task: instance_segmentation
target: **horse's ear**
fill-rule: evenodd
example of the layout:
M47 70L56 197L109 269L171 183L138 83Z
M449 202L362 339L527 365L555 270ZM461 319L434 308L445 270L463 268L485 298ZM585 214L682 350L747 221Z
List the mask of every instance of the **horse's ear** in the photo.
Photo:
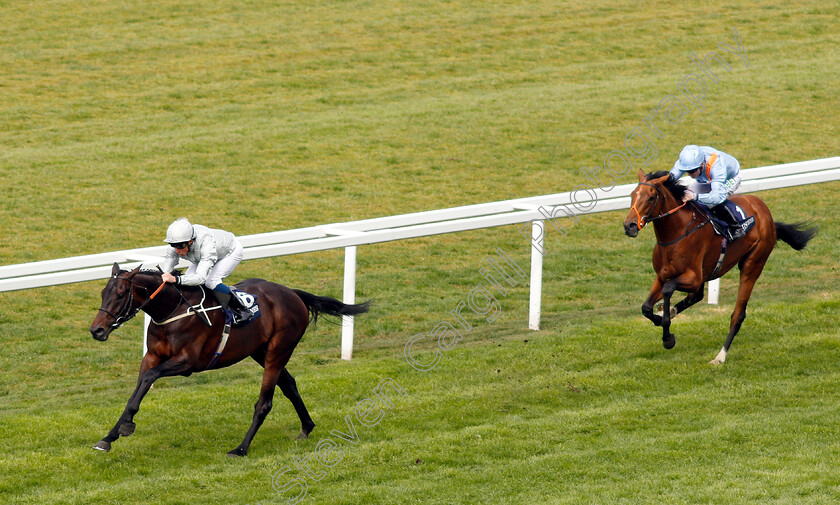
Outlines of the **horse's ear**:
M120 270L119 264L116 261L113 266L111 275L112 277L116 277L119 274Z
M645 182L646 177L644 171L641 169L639 169L638 174L639 182Z
M131 278L137 274L140 270L142 266L142 264L140 264L127 275L128 278Z
M664 184L668 181L670 177L670 173L667 173L667 174L663 176L658 178L654 181L650 181L658 184Z

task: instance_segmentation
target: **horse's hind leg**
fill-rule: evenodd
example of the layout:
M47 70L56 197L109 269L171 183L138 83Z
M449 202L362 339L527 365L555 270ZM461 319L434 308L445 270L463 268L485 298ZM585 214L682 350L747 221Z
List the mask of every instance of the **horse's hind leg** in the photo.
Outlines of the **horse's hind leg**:
M697 303L703 300L705 293L705 283L700 285L699 291L694 292L689 294L686 298L679 302L674 306L674 315L678 314Z
M748 260L742 264L740 276L738 294L734 310L731 316L730 329L723 347L716 357L709 364L717 365L725 362L728 351L746 316L746 310L748 302L755 284L762 271L767 258L766 255L762 260L757 262Z
M256 403L252 423L243 440L237 447L227 453L230 456L245 456L256 433L270 411L272 407L273 397L282 366L272 365L269 360L265 362L263 380L261 384L260 395Z
M283 350L279 350L270 343L265 349L265 353L260 349L250 356L264 367L263 380L261 386L259 399L255 405L255 409L252 424L240 445L226 454L230 456L245 456L256 433L270 411L272 407L274 392L286 364L289 360L294 349L294 345Z
M705 295L705 284L702 284L698 290L694 292L690 292L685 298L676 304L671 306L669 314L671 320L679 314L689 308L703 299ZM658 310L663 309L660 306Z
M302 430L297 439L306 439L316 425L311 418L306 408L298 391L295 380L285 367L279 376L278 386L286 397L288 398L294 407L301 421Z
M297 439L306 439L316 425L311 418L306 408L298 391L295 380L284 366L279 378L277 387L281 389L285 397L289 399L296 411L300 419L302 426L302 430ZM261 348L250 356L263 367L265 366L265 360L266 352L265 348Z

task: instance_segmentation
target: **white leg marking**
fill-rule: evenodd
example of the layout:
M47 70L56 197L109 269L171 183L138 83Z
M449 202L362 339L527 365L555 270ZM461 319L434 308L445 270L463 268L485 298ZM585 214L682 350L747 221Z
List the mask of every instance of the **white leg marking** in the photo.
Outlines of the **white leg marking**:
M723 364L725 362L726 356L726 351L723 347L714 360L710 361L710 364L715 365Z

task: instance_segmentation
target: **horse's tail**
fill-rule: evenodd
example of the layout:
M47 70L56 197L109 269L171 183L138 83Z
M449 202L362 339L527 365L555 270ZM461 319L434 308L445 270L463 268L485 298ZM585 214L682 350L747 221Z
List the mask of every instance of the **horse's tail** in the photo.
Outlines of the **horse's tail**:
M815 226L808 226L809 222L801 222L790 224L775 222L777 237L789 245L796 250L802 250L817 233L819 229Z
M311 314L313 324L317 322L318 316L322 313L335 316L340 316L347 315L352 316L368 312L370 307L370 301L359 304L346 304L336 299L329 297L316 295L297 289L292 289L301 299Z

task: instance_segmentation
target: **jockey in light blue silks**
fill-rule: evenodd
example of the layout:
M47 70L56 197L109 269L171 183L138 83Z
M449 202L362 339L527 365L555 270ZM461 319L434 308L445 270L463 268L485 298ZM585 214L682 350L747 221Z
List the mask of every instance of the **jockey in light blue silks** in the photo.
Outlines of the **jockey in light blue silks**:
M167 252L162 268L163 272L162 281L187 286L197 286L203 284L210 289L225 310L237 324L249 320L251 314L236 296L232 296L232 290L221 280L230 275L243 258L243 247L234 234L223 230L213 229L197 224L193 225L185 218L179 218L168 227L165 241L172 246ZM192 263L184 274L176 277L170 273L179 262L181 257Z
M745 235L745 229L739 225L748 218L740 208L728 199L737 190L741 183L740 164L733 156L708 146L687 145L682 150L677 161L670 172L671 178L678 179L686 173L695 180L689 187L684 196L684 201L694 200L710 209L713 216L727 223L726 238L731 242Z

